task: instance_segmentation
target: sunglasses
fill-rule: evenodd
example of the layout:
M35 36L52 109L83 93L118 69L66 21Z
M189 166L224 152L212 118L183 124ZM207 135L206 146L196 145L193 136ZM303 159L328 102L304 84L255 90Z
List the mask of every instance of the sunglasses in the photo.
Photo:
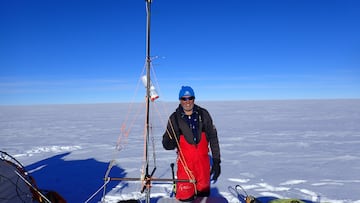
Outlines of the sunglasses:
M189 97L181 97L180 99L183 101L189 101L190 99L190 101L195 99L195 97L193 96Z

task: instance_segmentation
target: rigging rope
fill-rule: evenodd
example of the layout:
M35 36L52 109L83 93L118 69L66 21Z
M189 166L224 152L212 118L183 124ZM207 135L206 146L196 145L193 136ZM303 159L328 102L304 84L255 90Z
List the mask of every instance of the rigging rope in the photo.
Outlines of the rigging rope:
M106 187L106 186L110 181L110 179L106 179L104 182L104 184L93 194L84 202L87 203L93 198L94 198L94 196L98 193L104 188ZM105 198L105 195L103 195L102 200L102 202Z
M188 177L189 177L189 180L195 180L195 177L192 172L189 168L187 164L181 148L178 138L177 138L173 124L169 118L169 123L171 127L172 134L169 133L167 128L168 135L170 136L170 139L175 139L177 146L179 159L181 164L182 164ZM193 182L195 193L197 192L196 185L196 181ZM169 135L174 135L172 136Z
M137 83L133 97L130 103L126 113L125 118L121 125L120 131L120 135L118 136L114 152L113 153L111 161L109 163L108 168L105 174L104 179L104 185L96 191L94 195L96 195L100 190L104 189L103 192L103 197L101 198L105 198L106 188L107 183L110 181L109 174L113 166L117 164L115 160L118 152L122 150L128 142L128 138L131 131L138 117L139 117L141 108L139 107L136 112L135 114L131 114L132 111L135 103L135 98L138 93L141 82L141 77L144 73L145 67L144 67L137 82ZM132 115L133 116L131 121L129 121L130 119L130 115ZM127 123L128 123L130 122L129 126L127 128Z
M119 152L122 148L120 145L123 137L124 138L127 139L124 141L127 141L128 135L129 135L132 128L132 127L140 114L140 108L138 108L138 110L130 123L130 125L127 131L126 130L126 124L127 124L132 111L133 107L135 103L134 101L139 90L139 88L141 81L141 75L143 75L145 71L145 67L144 67L137 82L136 88L132 99L129 105L128 110L126 114L125 118L121 126L120 132L121 132L119 136L117 141L116 148Z

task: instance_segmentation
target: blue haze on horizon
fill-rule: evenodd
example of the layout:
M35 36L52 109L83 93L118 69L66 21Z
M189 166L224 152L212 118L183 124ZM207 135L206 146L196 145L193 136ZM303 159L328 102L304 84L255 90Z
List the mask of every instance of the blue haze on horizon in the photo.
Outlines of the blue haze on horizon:
M153 60L153 81L158 87L161 101L176 101L180 85L190 85L195 89L197 100L218 100L315 99L360 98L360 0L260 0L192 1L188 0L178 1L153 0L152 6L151 39L151 53ZM0 0L0 105L90 103L141 101L145 92L143 87L138 81L144 69L145 61L145 49L146 5L144 0L54 0L50 1L46 0ZM133 96L137 92L141 97Z

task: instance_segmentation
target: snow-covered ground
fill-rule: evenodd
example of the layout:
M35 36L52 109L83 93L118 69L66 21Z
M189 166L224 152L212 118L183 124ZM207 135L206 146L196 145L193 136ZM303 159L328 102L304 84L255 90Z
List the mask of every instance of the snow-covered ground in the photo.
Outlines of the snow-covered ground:
M240 202L229 188L239 184L251 195L300 198L315 201L320 198L321 202L360 202L360 100L294 100L290 101L265 101L197 102L209 110L218 129L222 156L222 173L218 181L212 185L212 195L223 196L230 202ZM84 202L102 186L105 173L111 160L116 160L116 165L111 169L110 177L140 177L143 162L144 120L143 104L85 104L79 105L4 106L0 106L0 149L16 157L31 172L40 188L56 190L71 203ZM156 150L150 149L151 162L150 169L154 168L153 155L156 159L156 167L155 178L171 178L170 163L175 162L176 155L174 151L165 151L161 145L161 139L167 117L178 104L157 102L152 109L152 134L150 146L154 145ZM106 202L115 202L121 199L140 197L141 184L137 182L121 182L111 181L106 189ZM154 182L151 191L153 196L169 196L172 185L164 182ZM93 198L88 202L99 202L103 191ZM129 134L121 133L121 129L131 130ZM114 149L117 144L118 150Z

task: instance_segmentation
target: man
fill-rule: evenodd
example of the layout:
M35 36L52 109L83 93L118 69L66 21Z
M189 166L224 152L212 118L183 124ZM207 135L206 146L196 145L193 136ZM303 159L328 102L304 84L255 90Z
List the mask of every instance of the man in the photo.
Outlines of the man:
M170 117L167 125L167 129L163 136L162 145L167 150L177 149L178 158L177 159L177 179L194 180L191 182L176 182L176 198L183 201L188 201L200 196L209 196L210 192L210 179L212 175L212 181L216 181L220 174L220 151L216 128L208 111L194 103L195 99L195 94L192 88L188 86L182 86L179 95L180 104L174 113ZM212 152L212 166L210 171L210 161L208 152L209 150L209 144Z

